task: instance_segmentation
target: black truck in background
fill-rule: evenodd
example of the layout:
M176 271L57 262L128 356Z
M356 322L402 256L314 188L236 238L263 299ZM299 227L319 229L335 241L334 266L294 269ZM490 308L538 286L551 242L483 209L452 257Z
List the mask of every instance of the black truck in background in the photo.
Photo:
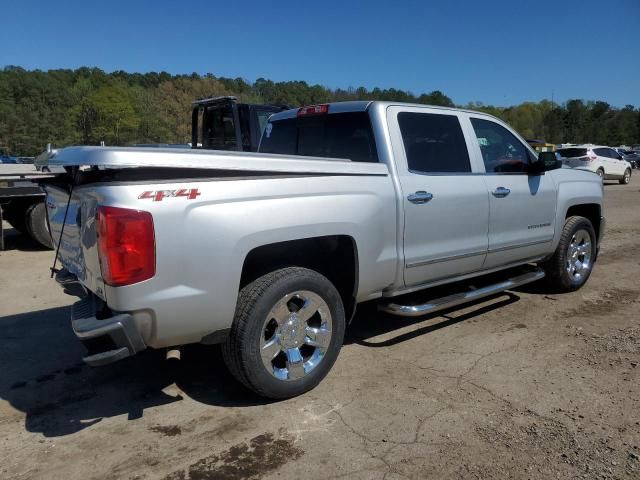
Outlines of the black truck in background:
M220 150L232 150L250 152L257 151L260 138L269 118L272 114L291 108L285 105L276 105L237 103L235 96L222 96L193 101L192 114L192 148L198 148Z

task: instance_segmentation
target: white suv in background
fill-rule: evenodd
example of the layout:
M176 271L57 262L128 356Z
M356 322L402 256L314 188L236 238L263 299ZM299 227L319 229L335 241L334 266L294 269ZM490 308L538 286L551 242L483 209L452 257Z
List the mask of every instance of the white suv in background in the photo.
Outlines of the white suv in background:
M629 184L631 177L631 173L632 167L630 163L624 160L622 155L618 153L615 149L605 146L587 145L577 145L565 148L562 148L557 151L564 165L573 168L585 169L596 173L604 179L613 179L618 180L622 184Z

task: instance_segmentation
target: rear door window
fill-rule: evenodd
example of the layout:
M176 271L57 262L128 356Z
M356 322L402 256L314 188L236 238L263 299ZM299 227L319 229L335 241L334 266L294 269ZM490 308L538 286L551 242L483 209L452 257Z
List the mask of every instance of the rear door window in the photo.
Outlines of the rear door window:
M265 153L271 153L347 159L357 162L378 162L376 146L369 117L366 112L347 112L343 113L313 115L272 121L267 123L261 142L259 151Z
M471 122L478 140L485 167L486 173L526 173L530 158L527 148L510 132L502 126L492 121L476 118L471 118Z
M608 149L604 148L596 148L592 150L595 154L602 157L609 158L609 156Z
M467 147L458 117L454 115L449 115L413 112L399 112L398 121L404 145L409 170L416 173L449 173L472 172Z

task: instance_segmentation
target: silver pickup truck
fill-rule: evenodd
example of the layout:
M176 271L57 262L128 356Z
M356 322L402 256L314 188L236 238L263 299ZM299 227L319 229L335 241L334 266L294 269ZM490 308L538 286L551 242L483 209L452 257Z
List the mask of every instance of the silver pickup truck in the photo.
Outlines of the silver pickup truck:
M262 396L285 399L311 389L325 377L339 354L346 326L360 302L375 301L383 311L393 315L420 316L544 278L557 292L580 289L592 271L604 227L602 180L593 173L563 168L553 154L536 154L518 134L497 118L473 111L385 102L347 102L293 109L273 115L266 126L258 153L163 149L76 147L61 150L48 162L65 167L67 173L46 182L48 217L58 252L57 280L69 292L82 298L72 308L72 328L88 350L85 362L99 366L136 354L147 347L162 348L194 343L223 344L223 357L234 377Z

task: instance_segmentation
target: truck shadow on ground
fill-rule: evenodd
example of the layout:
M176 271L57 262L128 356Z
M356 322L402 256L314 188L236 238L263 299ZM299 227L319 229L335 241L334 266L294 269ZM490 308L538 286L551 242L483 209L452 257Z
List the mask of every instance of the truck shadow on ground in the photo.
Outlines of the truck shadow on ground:
M379 312L375 303L365 304L359 310L346 332L344 344L354 344L375 348L388 347L465 321L470 320L518 301L520 297L510 292L503 292L471 303L419 317L400 317ZM382 336L388 337L398 330L403 330L418 323L422 323L441 317L441 321L416 328L385 339L372 341L371 339ZM487 302L500 299L500 300L490 304L479 307L461 315L452 315L457 311L474 307Z
M136 356L101 368L89 368L80 359L86 353L71 331L68 306L0 318L0 398L6 401L15 409L25 414L25 428L32 432L39 432L48 437L72 434L99 422L104 418L126 415L131 421L142 417L144 410L184 400L180 394L164 393L165 389L175 383L179 390L195 400L220 406L249 406L268 402L241 387L231 377L223 363L219 349L215 347L195 346L183 352L183 360L176 366L165 360L163 350L147 350ZM0 424L7 420L0 417Z
M184 349L181 361L176 364L165 360L163 350L147 350L134 357L100 368L86 367L80 359L86 353L75 337L69 324L69 307L60 307L0 318L0 398L6 401L15 409L25 414L25 427L28 431L41 433L48 438L76 433L107 418L124 415L130 420L142 418L144 410L184 400L181 392L193 400L209 405L241 407L265 404L270 402L248 391L234 380L224 365L219 347L195 345ZM369 339L430 318L409 319L389 316L378 312L370 304L363 307L347 330L346 344L355 343L372 347L386 347L473 318L518 300L517 295L506 294L506 298L456 317L447 316L452 310L435 314L430 317L444 317L443 321L413 330L380 342L373 342ZM0 418L0 425L8 419Z

